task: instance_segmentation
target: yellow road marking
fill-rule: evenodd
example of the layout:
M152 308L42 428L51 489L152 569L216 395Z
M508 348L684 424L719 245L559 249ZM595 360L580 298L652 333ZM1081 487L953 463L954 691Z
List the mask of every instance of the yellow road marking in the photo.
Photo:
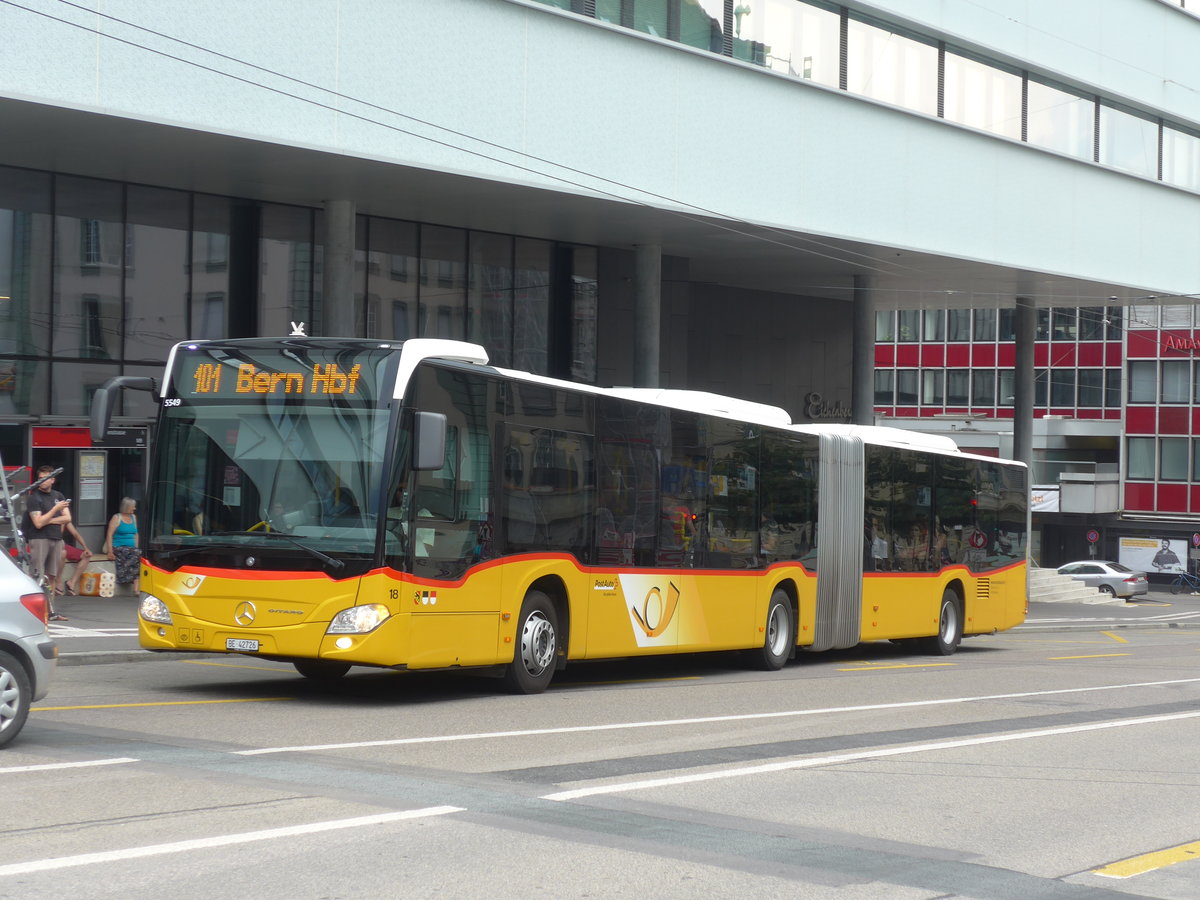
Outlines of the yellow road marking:
M105 704L55 707L31 707L31 712L66 711L152 707L220 704L235 703L247 703L289 700L296 699L291 697L264 697L262 698L224 699L206 700L149 702L118 704Z
M1120 878L1127 878L1178 863L1200 858L1200 841L1182 845L1129 858L1094 870L1095 874L1107 877Z
M261 665L257 666L253 666L196 660L184 660L183 662L187 664L221 667L248 669L259 671L265 671L280 672L286 670L278 667Z
M1017 643L1050 644L1079 644L1083 645L1090 644L1107 644L1107 641L1068 639L1057 640L1047 639L1012 639L1012 642Z
M1106 631L1102 633L1109 637L1113 640L1122 643L1128 643L1127 639L1110 631Z
M869 665L851 668L839 668L838 671L848 672L851 671L869 671L889 669L899 669L950 666L952 666L956 663L946 662L944 663L914 664L874 665Z
M1112 653L1108 654L1098 654L1071 656L1053 657L1047 658L1050 660L1065 660L1078 659L1097 658L1118 657L1129 656L1129 653Z

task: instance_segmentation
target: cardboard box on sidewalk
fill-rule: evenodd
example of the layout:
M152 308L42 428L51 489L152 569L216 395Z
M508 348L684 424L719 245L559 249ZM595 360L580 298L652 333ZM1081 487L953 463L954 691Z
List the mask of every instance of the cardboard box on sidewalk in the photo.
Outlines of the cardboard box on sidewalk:
M111 560L104 558L93 558L88 564L86 569L79 575L78 584L78 595L96 597L113 597L116 591L115 565ZM64 580L69 581L74 578L73 567L69 565L64 571Z

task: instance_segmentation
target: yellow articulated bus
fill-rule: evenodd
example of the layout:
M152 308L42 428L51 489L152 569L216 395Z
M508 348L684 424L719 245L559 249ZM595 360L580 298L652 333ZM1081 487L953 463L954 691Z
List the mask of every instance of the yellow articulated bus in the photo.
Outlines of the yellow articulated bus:
M590 387L493 367L479 345L432 339L387 342L295 337L186 342L173 347L163 379L118 377L96 392L92 433L103 436L117 391L127 387L155 391L161 404L143 525L139 643L150 650L249 654L289 662L305 677L335 679L356 665L399 669L496 668L515 692L538 693L571 661L738 649L757 667L777 670L800 649L825 650L881 639L907 643L925 653L952 654L963 636L1008 629L1022 622L1026 611L1027 478L1022 464L959 453L951 441L884 428L798 426L779 408L696 392Z

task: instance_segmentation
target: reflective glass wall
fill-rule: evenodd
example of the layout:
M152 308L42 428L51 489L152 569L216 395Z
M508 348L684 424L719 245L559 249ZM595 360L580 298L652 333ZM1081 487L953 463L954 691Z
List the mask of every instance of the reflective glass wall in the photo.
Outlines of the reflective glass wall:
M0 417L86 416L93 390L117 374L157 375L173 342L184 340L290 333L292 322L305 322L315 334L321 321L321 210L0 167ZM495 363L583 382L595 382L598 298L595 248L360 215L357 226L355 335L396 341L416 337L454 338L482 343ZM147 392L124 393L122 415L152 417L155 403Z
M1081 85L1065 85L1037 73L1020 70L1010 61L989 59L927 35L820 0L536 0L546 5L768 69L792 78L814 82L1056 152L1200 192L1200 135L1192 126L1164 120L1152 111L1130 109Z

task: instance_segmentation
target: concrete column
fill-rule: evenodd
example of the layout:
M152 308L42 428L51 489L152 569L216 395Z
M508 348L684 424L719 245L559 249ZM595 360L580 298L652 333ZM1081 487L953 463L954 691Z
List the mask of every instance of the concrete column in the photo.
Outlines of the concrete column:
M633 364L633 385L640 387L658 387L660 382L660 356L662 305L661 267L662 263L661 246L656 244L642 244L635 247L635 302Z
M852 422L858 425L873 425L875 421L873 409L874 395L875 306L874 297L864 277L856 275L854 279L853 296L852 371Z
M1033 466L1033 411L1035 394L1034 385L1034 349L1036 326L1036 310L1032 299L1019 296L1016 300L1015 331L1015 354L1013 426L1013 458Z
M325 202L323 235L322 322L320 328L310 327L307 333L324 337L357 337L358 311L354 294L354 262L356 219L356 206L352 200L330 200Z

